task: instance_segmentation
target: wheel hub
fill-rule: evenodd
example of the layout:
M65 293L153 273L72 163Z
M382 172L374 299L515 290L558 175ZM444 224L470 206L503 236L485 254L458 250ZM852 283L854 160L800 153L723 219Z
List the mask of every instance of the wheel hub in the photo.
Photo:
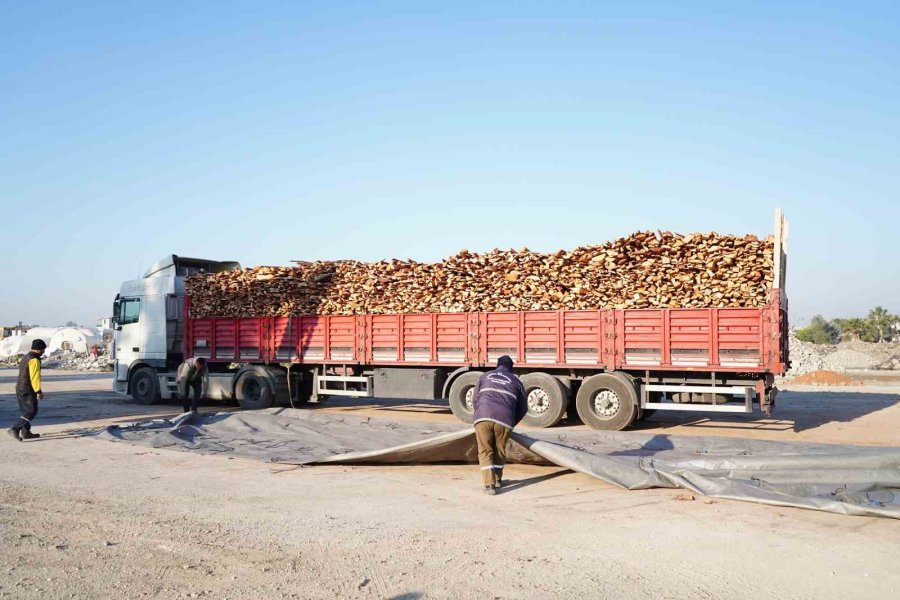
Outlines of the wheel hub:
M593 407L596 414L602 417L612 417L619 411L621 404L619 396L613 390L604 389L597 392L594 397L593 402Z
M542 414L548 410L550 406L550 396L543 388L535 388L529 392L527 399L528 409L530 413L537 414Z
M252 380L247 382L245 390L246 390L246 395L249 400L254 402L259 400L261 395L261 388L258 382Z
M146 378L143 377L138 380L136 388L136 393L140 396L144 396L148 394L150 389L149 383Z
M469 411L474 411L474 386L467 389L465 393L465 404Z

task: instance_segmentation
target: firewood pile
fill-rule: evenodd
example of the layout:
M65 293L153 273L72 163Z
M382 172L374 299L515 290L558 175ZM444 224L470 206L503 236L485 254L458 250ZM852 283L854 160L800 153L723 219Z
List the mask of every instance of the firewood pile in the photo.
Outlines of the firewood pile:
M410 260L388 260L372 263L353 261L323 261L299 263L292 267L261 267L190 277L186 284L194 317L282 316L293 314L362 314L624 308L751 307L764 306L773 278L774 241L749 235L742 237L712 233L681 235L670 232L639 232L604 244L545 254L523 249L475 253L464 250L438 263L421 263Z

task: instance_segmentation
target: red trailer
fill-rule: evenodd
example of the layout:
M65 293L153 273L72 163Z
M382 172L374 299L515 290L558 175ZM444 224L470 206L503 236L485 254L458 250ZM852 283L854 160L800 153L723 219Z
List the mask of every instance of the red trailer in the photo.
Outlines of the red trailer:
M286 317L192 318L189 297L185 298L184 357L204 356L210 363L221 397L233 396L246 407L259 408L283 399L297 404L331 395L367 396L381 398L448 398L451 410L463 421L472 421L471 392L482 372L494 367L499 356L511 355L528 394L529 413L524 422L536 426L550 427L563 418L572 403L583 422L597 429L623 429L653 410L694 410L724 412L752 412L754 401L768 413L775 398L774 375L782 375L789 366L787 336L787 300L783 290L785 277L785 223L779 214L776 223L775 279L765 308L611 309L590 310L414 314L304 315ZM224 368L239 363L236 373Z

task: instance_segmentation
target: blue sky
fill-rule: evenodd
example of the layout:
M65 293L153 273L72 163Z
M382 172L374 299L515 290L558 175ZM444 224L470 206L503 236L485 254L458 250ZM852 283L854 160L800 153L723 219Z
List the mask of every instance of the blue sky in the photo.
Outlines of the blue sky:
M437 260L456 251L526 246L542 252L600 242L641 229L770 234L775 206L783 208L791 222L788 291L795 323L818 312L830 317L865 313L877 303L900 313L900 110L900 10L897 3L548 3L290 2L164 3L0 2L0 195L5 251L0 266L0 321L57 324L71 319L86 324L107 313L120 284L166 254L238 260L246 266L332 258Z

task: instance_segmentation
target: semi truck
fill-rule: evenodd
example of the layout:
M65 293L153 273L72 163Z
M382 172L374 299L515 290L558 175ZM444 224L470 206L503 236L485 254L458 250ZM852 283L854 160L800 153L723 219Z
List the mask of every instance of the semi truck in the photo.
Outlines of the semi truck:
M774 379L788 370L788 303L785 290L787 224L780 212L776 213L774 275L766 306L751 308L660 308L404 314L249 316L237 318L198 318L191 313L191 298L185 294L185 279L190 275L242 268L238 262L205 260L170 255L149 268L142 278L123 283L113 306L115 391L147 404L175 397L177 366L188 357L205 357L209 369L206 398L234 401L247 410L281 405L297 407L336 396L380 398L444 399L458 419L471 423L473 411L472 394L479 377L503 355L512 357L527 394L528 410L524 424L550 428L568 415L598 430L622 430L657 410L701 411L709 413L771 411L777 392Z

